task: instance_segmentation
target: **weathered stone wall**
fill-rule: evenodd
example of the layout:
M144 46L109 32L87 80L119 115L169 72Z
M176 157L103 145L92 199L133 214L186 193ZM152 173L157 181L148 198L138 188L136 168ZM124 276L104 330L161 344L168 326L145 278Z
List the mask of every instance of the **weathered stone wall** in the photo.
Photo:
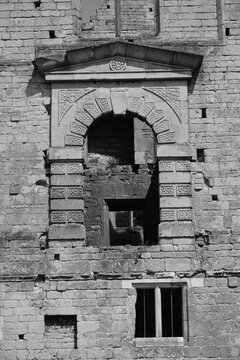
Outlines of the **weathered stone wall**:
M190 40L217 40L221 35L222 20L223 14L222 1L215 0L205 1L206 0L196 1L188 0L180 4L176 1L162 0L130 0L126 1L122 0L116 3L112 0L105 0L96 12L91 18L89 23L82 25L82 36L89 38L111 38L117 36L121 36L128 39L152 37L158 36L159 41L187 39ZM117 16L117 22L113 21Z
M74 10L80 3L71 1L41 1L38 7L38 2L2 0L0 6L1 51L0 64L1 77L0 90L0 135L1 180L0 247L0 359L6 360L47 359L176 359L213 359L230 360L239 358L239 252L240 219L239 206L239 102L240 9L238 0L226 0L221 14L221 1L213 2L186 2L181 5L165 0L163 13L165 34L161 29L157 38L143 39L142 43L179 50L204 54L202 70L189 85L189 108L190 142L197 160L197 149L204 149L205 160L191 162L193 189L193 219L198 234L196 242L193 238L168 239L153 247L100 249L96 247L87 247L71 242L57 241L47 249L47 231L49 223L49 212L48 165L45 160L47 150L50 145L50 87L32 65L38 46L45 46L44 54L64 53L65 44L82 47L91 44L92 31L88 31L88 41L79 41L76 35L80 26L80 10ZM125 288L121 280L136 278L185 280L189 282L188 299L189 339L184 345L167 345L160 342L149 343L134 339L134 324L136 293L134 288ZM65 349L55 348L45 334L44 315L77 315L77 350L69 339ZM175 44L169 41L177 38L185 42ZM223 36L223 40L210 44L209 39L215 40ZM103 39L109 33L105 23ZM201 39L201 44L193 42L194 38Z

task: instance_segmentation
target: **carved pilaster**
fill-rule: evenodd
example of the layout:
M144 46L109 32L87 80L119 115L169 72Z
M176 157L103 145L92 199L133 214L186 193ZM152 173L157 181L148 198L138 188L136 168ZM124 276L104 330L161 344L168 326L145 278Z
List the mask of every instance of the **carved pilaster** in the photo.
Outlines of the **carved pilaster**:
M49 241L61 240L68 241L79 241L81 242L85 240L85 229L83 225L83 202L82 198L83 194L83 177L82 154L73 148L58 149L50 148L48 154L48 159L50 163L50 216Z
M190 162L191 154L186 147L182 147L171 145L171 152L169 148L159 147L158 151L159 167L160 201L160 216L159 235L160 239L169 239L185 237L194 237L194 227L192 221L192 208L191 204L192 190L192 184Z

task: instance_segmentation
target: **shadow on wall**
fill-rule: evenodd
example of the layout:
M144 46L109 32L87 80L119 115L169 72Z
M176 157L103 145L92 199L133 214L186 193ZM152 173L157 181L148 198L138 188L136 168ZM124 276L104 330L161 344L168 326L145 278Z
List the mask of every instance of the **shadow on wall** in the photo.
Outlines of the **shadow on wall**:
M51 86L45 82L45 80L44 75L39 72L36 67L35 65L34 67L30 81L29 81L25 91L26 96L29 97L39 94L43 97L49 97L50 99L50 94Z

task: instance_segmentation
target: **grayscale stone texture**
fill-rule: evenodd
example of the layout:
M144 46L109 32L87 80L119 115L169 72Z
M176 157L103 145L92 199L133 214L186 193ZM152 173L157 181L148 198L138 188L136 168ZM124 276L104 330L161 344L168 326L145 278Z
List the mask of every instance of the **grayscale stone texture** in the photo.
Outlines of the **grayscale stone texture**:
M134 360L168 360L236 360L240 358L240 88L240 0L120 0L105 0L87 24L82 22L81 0L0 0L0 281L0 360ZM182 344L161 339L134 339L136 288L123 284L136 279L188 283L187 309L188 315L188 333ZM107 240L104 199L138 198L147 197L151 186L149 213L158 234L149 230L154 240L151 244L110 246ZM117 120L134 113L134 166L117 163L114 156L96 156L93 149L87 153L86 136L97 118L112 113ZM50 58L50 70L62 67L65 77L69 66L89 66L89 74L110 73L108 59L100 45L123 41L128 50L127 63L120 59L113 60L119 71L102 87L85 80L83 88L75 81L53 84L45 78L47 72L40 67ZM150 47L166 53L166 58L156 59L157 66L176 74L176 67L188 53L203 57L201 68L183 66L194 70L188 81L177 78L157 80L140 79L135 85L128 86L126 80L115 80L131 67L134 78L137 69L153 63L148 57L143 61L140 53ZM109 134L106 123L102 129L101 152L109 149L103 134ZM126 132L124 157L132 152ZM197 149L203 149L204 161L197 157ZM116 137L114 144L118 150L120 139ZM157 152L152 150L154 143L158 148ZM46 325L46 315L52 316Z

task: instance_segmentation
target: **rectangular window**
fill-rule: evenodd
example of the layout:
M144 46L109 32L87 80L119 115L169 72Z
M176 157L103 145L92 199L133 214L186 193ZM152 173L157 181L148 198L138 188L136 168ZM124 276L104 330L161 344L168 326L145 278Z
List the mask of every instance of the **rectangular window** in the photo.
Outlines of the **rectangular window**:
M105 225L105 237L107 238L107 242L110 246L125 245L143 245L145 236L145 224L144 199L112 199L110 200L106 200L104 207L105 213L104 217Z
M149 287L144 288L142 283L141 287L137 288L136 313L136 319L135 336L136 338L155 337L157 338L162 337L169 338L186 336L187 329L186 326L186 303L185 299L186 293L186 288L181 286L158 285L153 287Z

